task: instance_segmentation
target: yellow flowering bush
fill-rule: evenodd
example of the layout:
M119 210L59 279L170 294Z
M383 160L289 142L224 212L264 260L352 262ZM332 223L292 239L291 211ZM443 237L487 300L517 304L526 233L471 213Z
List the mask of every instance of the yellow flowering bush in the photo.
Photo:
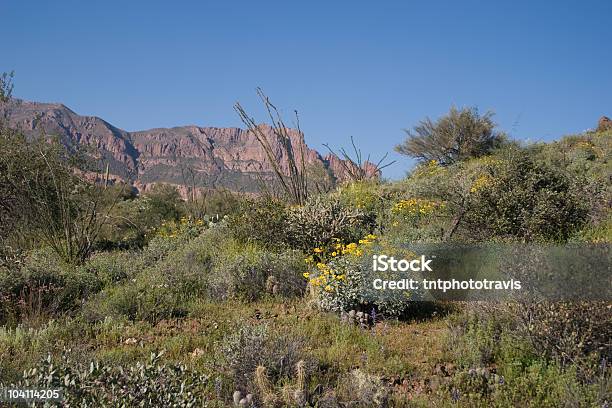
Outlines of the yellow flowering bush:
M412 173L412 176L417 177L423 177L432 176L438 173L444 172L444 167L439 164L437 160L430 160L420 164L416 167Z
M154 236L156 237L173 239L185 236L193 237L198 235L206 228L207 224L203 219L195 219L191 217L183 217L176 221L166 221L161 224L159 228L153 228Z
M407 291L381 291L373 289L372 283L375 278L401 279L403 272L376 272L372 271L371 256L378 253L392 253L401 257L411 258L414 254L395 247L373 235L368 235L357 241L345 244L338 242L330 248L315 248L306 260L309 270L303 274L308 281L312 294L316 299L319 306L323 309L337 312L355 310L360 310L369 312L373 309L387 316L397 316L404 312L414 293Z
M486 175L481 175L473 182L469 192L473 193L477 192L480 190L488 186L492 183L492 179L490 176Z
M359 209L370 212L378 212L384 205L384 199L379 193L380 186L376 183L372 181L363 181L361 182L353 182L339 188L338 192L341 202L350 207Z
M312 254L305 259L306 263L310 267L310 271L305 272L303 275L308 281L312 288L322 288L324 291L331 292L335 290L339 284L346 281L346 274L335 270L334 265L334 260L344 256L361 257L364 252L364 247L370 245L377 240L377 236L373 234L368 234L357 242L353 242L346 244L343 243L336 237L333 244L327 247L318 247L313 249Z
M392 208L392 213L406 219L431 215L445 209L445 205L442 201L417 198L410 198L397 202Z

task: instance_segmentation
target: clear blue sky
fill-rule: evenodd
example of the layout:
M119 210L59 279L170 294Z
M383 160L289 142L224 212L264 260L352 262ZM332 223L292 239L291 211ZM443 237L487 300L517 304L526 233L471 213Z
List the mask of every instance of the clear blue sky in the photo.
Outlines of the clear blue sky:
M29 100L63 102L78 113L99 116L124 129L132 130L193 124L208 126L240 126L240 122L232 107L238 100L261 120L255 89L258 85L288 114L297 108L309 144L325 153L322 143L329 142L334 146L347 146L352 135L363 150L379 157L405 138L402 129L412 127L425 116L438 117L452 106L477 106L482 111L493 109L500 127L520 139L549 140L594 126L602 114L612 115L612 1L598 1L280 1L7 1L0 3L2 50L0 57L0 71L16 70L15 96ZM401 177L413 161L391 154L400 161L385 173L387 177Z

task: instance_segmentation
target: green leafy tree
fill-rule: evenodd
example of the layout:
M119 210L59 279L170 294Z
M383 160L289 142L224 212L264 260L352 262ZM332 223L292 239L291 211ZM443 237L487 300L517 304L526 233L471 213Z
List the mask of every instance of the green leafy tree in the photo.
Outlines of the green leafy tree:
M10 128L0 118L0 241L2 252L9 246L23 248L40 244L50 247L67 263L75 264L82 263L92 251L95 242L116 200L105 206L103 191L108 184L108 175L104 181L96 170L97 166L81 151L75 147L64 147L57 139L44 135L29 141L20 131ZM12 74L1 74L0 79L0 104L9 103L12 91Z
M88 163L85 157L73 151L69 152L66 148L56 141L49 141L42 138L30 142L18 133L4 131L0 138L0 188L2 192L1 207L2 240L4 244L19 237L18 245L41 243L52 248L66 263L75 264L82 263L91 252L102 227L108 221L108 214L112 209L114 201L107 206L103 205L104 201L103 187L100 179L93 173L88 172ZM87 175L92 175L90 180Z
M488 112L481 116L476 108L464 108L459 110L452 106L448 114L435 121L427 117L411 130L406 130L408 137L402 144L396 146L395 150L400 153L424 161L434 160L442 165L449 165L470 158L483 156L500 146L507 140L505 134L495 131L496 124L492 121L493 113Z

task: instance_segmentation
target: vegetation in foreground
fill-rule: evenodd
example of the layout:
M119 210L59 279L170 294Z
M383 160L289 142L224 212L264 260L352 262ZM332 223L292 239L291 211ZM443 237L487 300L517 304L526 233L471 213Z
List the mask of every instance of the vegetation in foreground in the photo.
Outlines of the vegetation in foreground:
M277 175L288 187L284 196L251 198L218 191L200 202L184 202L173 187L162 186L143 197L101 178L92 183L78 163L64 161L65 148L45 142L28 142L15 131L2 127L0 166L2 260L0 272L0 384L24 387L62 387L66 406L314 406L318 407L417 406L607 406L610 400L612 305L604 302L547 303L527 305L411 302L405 298L365 298L359 290L368 272L360 266L374 244L396 250L405 242L587 242L609 245L611 237L610 184L611 131L605 129L568 137L550 144L519 146L494 131L490 115L480 116L473 110L453 111L439 122L424 121L398 149L423 160L404 180L391 183L361 175L324 194L310 189L297 161L293 175ZM448 129L462 129L459 140Z

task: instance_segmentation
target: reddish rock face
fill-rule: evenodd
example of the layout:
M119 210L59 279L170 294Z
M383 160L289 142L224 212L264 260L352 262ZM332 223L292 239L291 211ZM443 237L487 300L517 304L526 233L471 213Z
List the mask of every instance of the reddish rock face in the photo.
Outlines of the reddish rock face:
M252 192L257 190L261 179L271 180L273 170L256 138L247 131L239 128L226 128L187 126L131 132L124 131L99 118L90 116L80 116L62 104L37 103L16 100L0 110L0 114L7 114L10 126L20 128L27 136L44 135L57 135L65 145L81 144L94 147L110 165L111 174L118 178L128 181L138 189L145 192L152 184L163 182L183 186L180 190L185 190L185 185L206 188L224 187L236 191ZM340 159L330 155L324 157L306 145L303 134L291 129L290 138L294 152L303 152L308 165L320 167L323 171L340 180L347 176ZM283 170L287 171L289 163L286 153L268 125L260 125L271 144L272 149Z
M611 130L612 128L612 120L606 116L602 116L599 120L598 124L597 131L602 131Z

